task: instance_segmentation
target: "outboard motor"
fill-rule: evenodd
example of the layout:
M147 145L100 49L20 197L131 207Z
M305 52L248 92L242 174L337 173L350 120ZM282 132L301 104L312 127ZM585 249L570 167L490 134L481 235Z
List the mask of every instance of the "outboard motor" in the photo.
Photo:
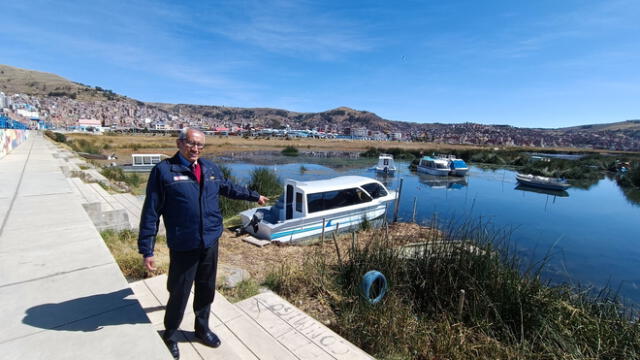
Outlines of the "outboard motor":
M250 226L252 227L254 234L257 234L259 227L259 223L263 220L264 216L264 215L262 211L256 211L253 216L249 223L244 227L247 228Z

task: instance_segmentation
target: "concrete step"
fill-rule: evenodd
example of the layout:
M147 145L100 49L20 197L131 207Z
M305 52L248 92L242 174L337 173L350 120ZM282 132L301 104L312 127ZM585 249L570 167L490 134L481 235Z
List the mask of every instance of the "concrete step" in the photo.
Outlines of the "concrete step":
M184 341L180 341L181 358L186 360L197 359L222 358L227 359L271 359L276 360L301 359L275 339L269 333L237 307L224 298L221 294L216 293L209 325L221 338L222 344L219 348L213 349L205 346L195 339L193 331L193 324L195 319L192 309L192 299L190 299L181 328L181 334ZM168 298L168 293L166 289L166 274L136 282L130 284L133 290L150 320L159 331L163 329L164 306Z
M299 359L336 359L343 360L366 359L373 359L372 357L334 332L330 329L297 308L273 292L266 292L234 304L270 335Z
M119 194L112 194L113 199L119 203L127 212L129 219L131 229L135 229L139 228L140 218L142 207L142 202L140 201L134 196L128 193L123 193Z
M97 183L85 183L79 178L70 178L70 182L73 186L71 191L77 195L79 200L85 210L98 230L117 230L132 229L128 214L125 208Z

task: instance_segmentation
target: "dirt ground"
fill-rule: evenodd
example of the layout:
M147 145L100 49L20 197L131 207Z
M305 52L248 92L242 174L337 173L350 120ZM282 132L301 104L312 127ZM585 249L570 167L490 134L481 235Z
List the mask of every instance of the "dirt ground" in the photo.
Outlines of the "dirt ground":
M261 248L241 240L245 235L238 236L230 230L226 230L220 239L219 262L247 270L258 283L262 282L268 273L277 269L285 262L291 265L302 265L305 259L315 251L321 250L334 264L337 260L336 245L331 236L325 237L324 243L317 242L311 245L305 245L271 244ZM397 223L389 225L388 232L391 246L400 246L409 243L431 238L431 233L433 229L410 223ZM362 248L372 240L373 235L386 229L383 228L358 232L356 237L357 245ZM353 237L351 233L338 235L337 240L341 255L344 257L352 243Z
M262 283L270 272L277 271L283 264L295 268L301 266L319 250L325 257L328 264L337 264L338 259L336 247L336 242L342 258L344 259L353 241L353 235L349 233L338 236L335 243L332 236L326 236L324 243L317 242L311 245L305 245L271 244L261 248L241 240L245 235L238 236L230 230L225 230L220 240L219 263L247 270L258 284ZM359 248L364 247L375 238L381 239L380 235L386 232L391 246L398 246L423 241L434 238L434 229L411 223L396 223L380 229L374 229L358 232L356 236L356 243ZM309 315L328 326L335 322L335 316L329 300L322 296L309 296L302 293L287 296L287 300Z

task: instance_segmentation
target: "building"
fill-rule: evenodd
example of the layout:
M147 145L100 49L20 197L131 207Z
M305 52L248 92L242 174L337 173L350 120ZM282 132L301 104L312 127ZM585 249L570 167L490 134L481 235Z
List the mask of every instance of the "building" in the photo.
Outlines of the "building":
M77 121L76 125L76 129L78 130L85 131L101 131L102 129L101 123L99 120L93 119L82 119L82 118Z
M0 92L0 109L6 108L9 106L8 101L9 100L7 96L2 92Z

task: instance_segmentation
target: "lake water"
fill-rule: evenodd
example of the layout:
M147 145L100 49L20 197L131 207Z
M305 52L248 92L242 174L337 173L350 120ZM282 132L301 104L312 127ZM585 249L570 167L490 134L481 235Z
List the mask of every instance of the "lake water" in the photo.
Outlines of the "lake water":
M312 159L279 157L267 163L279 165L252 164L246 160L241 163L225 163L241 182L247 182L252 169L258 166L265 166L274 170L281 179L292 178L302 180L324 179L344 175L361 175L378 179L391 189L398 189L401 177L404 182L400 201L399 220L411 221L414 198L417 198L416 221L429 223L435 215L441 224L460 219L480 220L499 230L512 230L511 240L518 253L527 263L541 259L549 252L552 256L546 269L545 276L555 282L566 282L599 288L608 285L615 289L619 288L622 296L640 304L640 206L628 200L614 180L604 178L586 190L574 187L570 188L564 193L548 194L516 189L515 172L507 169L489 170L471 166L468 176L449 182L444 179L408 171L408 163L396 161L399 172L393 177L381 177L368 169L376 163L377 159L353 161L354 166L345 166L343 161L338 168L318 164Z

